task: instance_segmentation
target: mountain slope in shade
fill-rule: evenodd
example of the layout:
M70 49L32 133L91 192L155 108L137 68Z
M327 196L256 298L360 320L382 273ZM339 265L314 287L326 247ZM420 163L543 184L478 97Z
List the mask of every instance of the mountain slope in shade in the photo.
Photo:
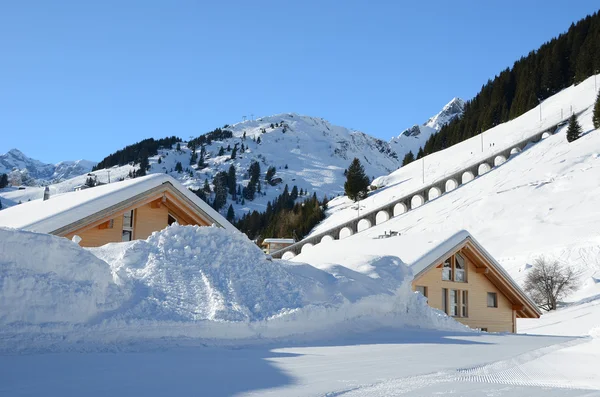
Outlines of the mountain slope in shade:
M431 135L437 132L446 124L458 117L463 113L465 104L463 100L459 98L453 98L449 103L445 105L439 113L428 119L423 125L415 125L405 130L397 137L391 139L390 145L397 154L401 160L407 152L412 151L415 157L420 147L424 145Z
M15 181L20 180L17 184L24 184L32 186L59 182L89 172L96 163L91 161L84 160L70 161L64 161L54 164L42 163L41 161L30 158L17 149L12 149L6 153L0 156L0 173L11 174Z

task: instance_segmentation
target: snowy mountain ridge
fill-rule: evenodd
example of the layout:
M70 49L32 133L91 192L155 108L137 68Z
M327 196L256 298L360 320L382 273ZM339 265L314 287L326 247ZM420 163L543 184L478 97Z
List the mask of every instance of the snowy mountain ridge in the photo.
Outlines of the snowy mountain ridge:
M89 172L96 163L96 162L86 160L66 161L62 161L56 164L49 164L30 158L18 149L11 149L7 153L0 155L0 173L4 173L9 174L9 179L13 179L13 184L33 186L38 185L45 185L62 181Z
M398 151L393 142L387 142L362 132L335 125L321 118L290 113L282 113L223 126L222 131L231 131L231 137L219 140L212 140L205 145L205 164L201 167L191 161L193 147L186 142L164 149L160 149L158 155L149 158L149 173L168 173L190 188L201 189L206 179L213 189L213 178L220 171L227 172L231 164L235 165L237 183L242 188L249 182L248 169L253 161L259 162L263 177L269 167L276 167L275 178L281 178L281 184L272 187L261 178L261 192L251 201L234 200L230 195L223 211L232 203L237 218L254 210L261 212L265 210L267 203L282 193L285 185L291 189L294 185L311 195L315 192L319 198L326 196L330 198L344 193L345 171L354 157L360 159L368 176L374 179L399 169L405 150ZM52 194L68 192L78 185L84 184L94 163L82 160L78 162L64 162L54 165L31 159L14 148L0 160L0 172L9 172L14 169L22 170L13 174L14 179L23 178L12 185L49 185ZM123 166L93 171L99 182L108 183L127 178L139 165L128 164ZM5 207L42 197L44 189L38 188L0 193ZM430 121L450 117L448 109L454 109L451 102ZM183 172L176 171L178 163L182 166ZM196 157L200 156L200 148L196 147ZM232 159L232 152L237 145L236 154ZM420 126L434 131L430 127Z
M420 125L416 124L405 130L400 134L390 140L390 144L393 149L401 159L410 151L416 156L418 151L425 143L429 137L439 131L446 124L463 114L465 102L461 99L456 97L444 106L440 112L430 118L424 123Z

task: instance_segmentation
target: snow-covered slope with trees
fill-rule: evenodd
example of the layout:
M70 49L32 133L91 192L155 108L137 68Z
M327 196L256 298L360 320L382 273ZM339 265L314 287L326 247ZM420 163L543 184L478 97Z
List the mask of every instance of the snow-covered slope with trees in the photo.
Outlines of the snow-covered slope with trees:
M63 181L83 174L89 172L96 163L91 161L84 160L70 161L62 161L56 164L47 164L29 157L17 149L12 149L6 153L0 156L0 174L8 174L11 185L25 185L29 186L46 185Z
M592 122L592 111L597 96L593 77L575 86L569 87L543 102L545 118L539 122L539 109L534 109L520 117L485 132L483 153L479 136L425 157L423 162L415 162L373 182L380 187L359 203L361 213L376 209L396 197L401 197L421 188L424 163L426 183L442 178L494 152L524 138L559 119L561 112L582 112L579 119L584 135L570 144L566 138L567 125L560 127L557 133L513 156L505 163L471 182L437 198L420 207L347 238L314 246L296 258L300 261L316 264L360 262L361 256L368 259L375 255L397 255L402 259L403 236L419 237L429 242L436 233L446 233L466 229L473 234L518 282L522 282L533 261L542 255L557 259L581 272L579 292L570 299L578 299L600 293L597 285L600 278L600 175L600 131L594 129ZM315 228L313 233L323 232L343 222L357 217L357 204L343 196L329 202L328 218ZM397 231L401 236L381 240L375 239L389 230Z

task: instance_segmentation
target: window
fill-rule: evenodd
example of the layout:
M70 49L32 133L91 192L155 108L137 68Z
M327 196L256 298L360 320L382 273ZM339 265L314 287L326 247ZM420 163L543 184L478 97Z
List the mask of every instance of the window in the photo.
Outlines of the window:
M446 313L448 313L447 296L447 290L448 289L444 288L442 290L442 310Z
M464 282L466 281L465 272L465 260L460 253L456 253L454 256L455 260L455 276L454 281L459 282Z
M449 315L454 316L458 316L458 291L453 289L452 289L450 290L449 291L449 299L450 311Z
M487 306L490 307L496 308L498 307L497 303L497 293L492 292L488 292L487 295Z
M169 226L172 225L172 224L177 222L177 220L174 216L169 213L168 216L168 224Z
M122 241L131 241L133 238L134 215L134 211L133 210L126 212L123 216L123 222Z
M425 297L427 297L427 287L423 286L416 286L416 291L420 293Z
M461 302L461 317L468 317L468 291L464 290L462 291Z
M460 253L456 253L456 254L448 258L443 262L442 267L442 280L447 281L466 282L466 260Z
M448 259L444 261L442 271L442 280L452 280L452 263L451 258L448 258Z

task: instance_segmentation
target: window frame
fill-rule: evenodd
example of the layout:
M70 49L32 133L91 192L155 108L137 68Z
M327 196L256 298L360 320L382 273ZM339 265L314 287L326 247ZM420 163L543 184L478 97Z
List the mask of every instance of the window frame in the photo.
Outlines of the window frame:
M428 296L427 286L416 285L415 287L415 291L422 294L423 296L427 298ZM422 293L420 290L418 289L422 289Z
M449 304L448 306L450 311L449 315L453 317L460 317L459 312L459 290L455 289L449 289L449 295L448 300ZM454 303L452 300L452 296L454 296Z
M442 281L453 281L453 261L452 259L453 255L442 262ZM450 266L445 266L448 262ZM445 275L448 274L448 276Z
M468 290L461 290L461 294L460 307L461 317L466 318L468 318Z
M134 236L135 214L135 209L134 211L133 209L128 212L129 214L130 221L129 225L126 225L125 221L127 218L126 216L127 212L123 213L123 218L122 237L122 241L125 242L134 240ZM124 237L127 233L129 235L129 239L124 239Z
M467 260L460 252L456 252L447 258L441 263L442 275L442 281L446 281L464 283L468 283L467 275L467 271L468 265ZM461 257L462 263L462 269L458 269L456 265L458 261L457 256ZM458 278L457 274L462 274L462 280Z
M487 292L487 307L490 308L498 308L498 296L497 292ZM490 298L493 297L493 306L490 305Z
M448 314L448 289L446 288L442 288L442 309L444 312L444 313Z

